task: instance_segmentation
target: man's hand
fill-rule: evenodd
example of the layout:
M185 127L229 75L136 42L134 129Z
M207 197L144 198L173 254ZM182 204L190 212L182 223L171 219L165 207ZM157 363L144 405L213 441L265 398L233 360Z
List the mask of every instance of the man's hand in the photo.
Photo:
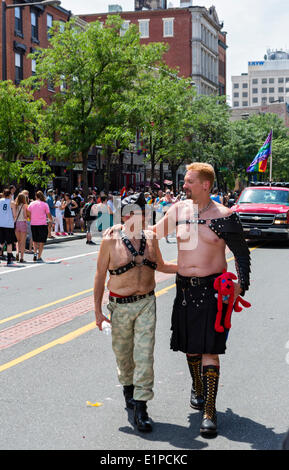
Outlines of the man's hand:
M242 290L241 285L237 283L233 282L234 286L234 305L235 303L235 302L238 296L241 294ZM227 299L222 303L228 304L228 299Z
M238 296L242 293L242 289L240 284L234 282L234 304Z
M108 318L103 315L101 311L100 312L96 312L95 310L96 326L100 329L98 330L102 331L102 322L105 321L109 323L111 323L111 322Z
M117 224L105 230L103 234L103 238L108 238L112 236L116 233L121 231L123 227L121 224Z

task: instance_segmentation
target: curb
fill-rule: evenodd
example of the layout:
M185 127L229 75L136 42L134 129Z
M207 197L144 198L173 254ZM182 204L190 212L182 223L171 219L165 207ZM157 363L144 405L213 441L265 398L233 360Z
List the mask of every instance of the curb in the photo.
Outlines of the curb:
M45 246L46 245L58 243L72 241L74 240L86 238L86 233L79 233L81 234L71 236L57 237L53 239L47 239Z

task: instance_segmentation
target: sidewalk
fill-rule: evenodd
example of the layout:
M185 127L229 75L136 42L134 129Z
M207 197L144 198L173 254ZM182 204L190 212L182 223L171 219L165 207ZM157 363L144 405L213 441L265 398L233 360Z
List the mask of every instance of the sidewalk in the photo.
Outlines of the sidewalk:
M79 239L83 239L86 238L86 232L85 232L78 231L74 232L74 235L60 236L55 236L55 234L53 231L52 234L54 238L48 238L46 242L46 245L70 241Z

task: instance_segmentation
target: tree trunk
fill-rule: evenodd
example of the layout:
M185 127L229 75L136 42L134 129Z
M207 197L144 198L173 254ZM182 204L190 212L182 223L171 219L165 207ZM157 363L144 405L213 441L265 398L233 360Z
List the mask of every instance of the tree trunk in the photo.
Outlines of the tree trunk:
M112 147L108 145L107 147L106 145L106 168L104 178L104 189L107 194L109 190L111 183L110 179L111 173L111 165L112 151Z
M82 187L84 196L87 197L88 193L88 171L87 173L88 167L88 152L81 152L82 166L83 170L82 171Z
M172 177L173 187L175 191L178 189L177 186L177 172L178 166L171 164L173 165L170 165Z

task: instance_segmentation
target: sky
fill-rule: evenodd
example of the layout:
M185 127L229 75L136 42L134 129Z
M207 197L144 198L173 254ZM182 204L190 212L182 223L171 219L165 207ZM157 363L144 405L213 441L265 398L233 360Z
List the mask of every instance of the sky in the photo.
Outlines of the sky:
M228 45L227 54L227 93L230 100L231 88L231 75L239 75L248 71L248 61L259 60L263 60L265 54L268 48L275 49L289 49L289 34L288 30L289 18L289 0L193 0L193 5L198 5L208 7L215 5L219 20L225 23L223 30L227 32L227 41ZM134 10L134 0L61 0L61 6L66 9L70 10L75 14L108 12L108 4L117 4L121 5L124 11L129 11ZM177 8L180 4L179 0L169 0L167 1Z

